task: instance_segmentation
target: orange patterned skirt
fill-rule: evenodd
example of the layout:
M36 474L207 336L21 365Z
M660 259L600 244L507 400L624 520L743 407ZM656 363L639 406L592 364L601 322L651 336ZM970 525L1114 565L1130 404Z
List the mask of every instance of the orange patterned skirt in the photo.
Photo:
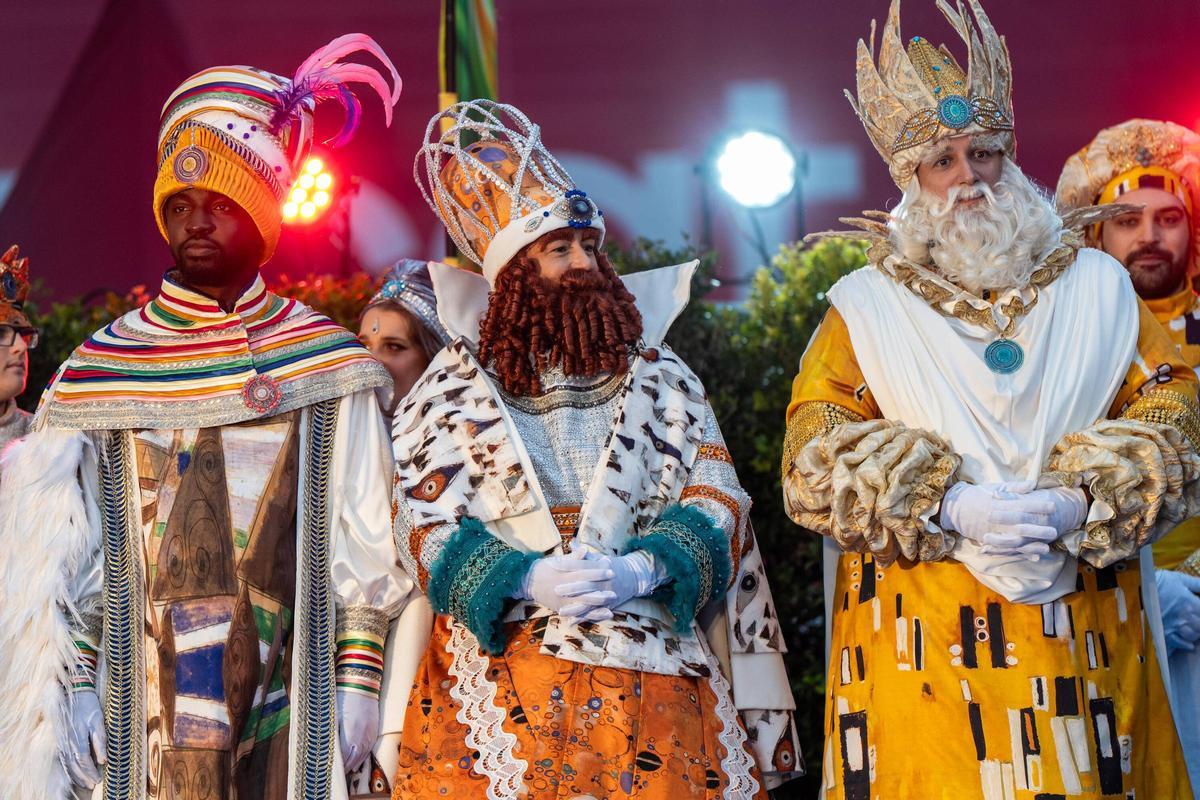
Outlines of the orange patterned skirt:
M766 798L741 723L728 696L718 698L709 678L661 675L564 661L539 651L545 619L511 623L508 647L501 656L484 656L464 629L439 614L409 702L400 749L400 764L392 799L454 796L466 798L493 796L544 799L639 797L646 799Z

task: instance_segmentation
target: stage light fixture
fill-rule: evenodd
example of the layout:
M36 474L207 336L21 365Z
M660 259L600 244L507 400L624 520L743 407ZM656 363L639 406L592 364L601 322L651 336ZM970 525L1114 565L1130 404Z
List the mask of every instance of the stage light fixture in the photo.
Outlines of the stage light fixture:
M725 142L715 162L719 185L738 204L749 209L765 209L780 203L794 191L796 184L796 159L790 147L778 136L760 131L747 131L731 138Z
M328 171L322 158L310 156L301 168L299 176L288 195L282 207L282 214L285 223L307 225L316 222L333 203L333 189L335 182L333 175Z

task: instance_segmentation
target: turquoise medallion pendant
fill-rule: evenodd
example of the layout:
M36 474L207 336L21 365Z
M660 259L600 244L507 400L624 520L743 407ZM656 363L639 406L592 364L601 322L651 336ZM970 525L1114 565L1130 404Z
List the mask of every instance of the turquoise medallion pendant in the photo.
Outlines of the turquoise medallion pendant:
M999 374L1009 374L1015 372L1022 366L1024 359L1024 352L1018 343L1010 339L1001 338L994 341L987 346L984 355L985 361L990 370Z

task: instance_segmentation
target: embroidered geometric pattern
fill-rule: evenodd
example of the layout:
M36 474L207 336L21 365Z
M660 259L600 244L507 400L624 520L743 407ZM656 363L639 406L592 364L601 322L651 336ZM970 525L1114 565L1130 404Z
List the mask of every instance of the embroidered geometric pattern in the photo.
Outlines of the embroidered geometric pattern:
M801 449L814 438L824 435L841 424L863 422L863 418L859 415L833 403L813 401L800 404L788 419L784 443L781 470L781 474L787 475Z
M1175 428L1186 437L1194 449L1200 450L1200 407L1187 395L1165 389L1154 389L1141 397L1133 403L1121 414L1121 418L1165 425Z
M720 445L710 444L701 444L697 454L697 459L712 460L721 461L732 464L733 460L727 448Z
M693 484L685 488L680 495L680 503L689 499L698 497L710 500L723 506L729 510L734 519L735 531L741 531L741 510L737 500L728 494L712 486Z
M454 532L431 568L428 589L429 598L435 611L448 614L471 630L488 652L502 652L505 643L502 621L507 600L513 593L539 553L524 553L513 548L491 535L479 520L466 516Z
M103 639L106 645L106 668L107 686L105 700L108 763L104 775L104 796L110 798L141 797L144 784L144 728L143 625L144 591L140 552L136 552L131 499L131 454L125 432L108 430L104 435L100 457L100 488L102 513L105 611Z
M159 296L141 309L129 313L99 331L78 347L47 390L42 424L73 429L171 428L216 427L297 409L334 396L384 384L387 374L362 345L344 328L299 303L269 293L260 275L240 298L233 312L225 312L215 301L164 278ZM243 388L253 379L270 379L278 394L259 411L243 399Z
M731 573L730 544L724 531L713 523L705 513L695 506L671 505L644 535L630 542L627 550L650 552L671 578L649 597L664 604L675 619L675 631L683 632L689 629L691 621L708 602L722 595L727 588Z
M302 507L302 541L307 544L297 558L299 592L306 601L298 604L295 651L309 654L294 675L297 716L296 732L296 766L292 793L307 800L326 800L330 797L334 749L333 738L336 734L334 657L335 641L333 597L330 582L329 500L333 446L336 430L338 399L329 399L315 405L309 410Z

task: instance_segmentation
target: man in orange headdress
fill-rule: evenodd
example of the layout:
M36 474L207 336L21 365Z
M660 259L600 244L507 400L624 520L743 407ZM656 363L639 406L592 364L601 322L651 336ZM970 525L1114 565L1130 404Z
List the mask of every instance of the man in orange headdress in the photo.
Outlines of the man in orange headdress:
M315 52L290 79L242 65L208 69L188 79L170 96L162 112L152 212L175 260L154 300L92 335L61 368L43 398L30 435L8 452L0 493L0 584L7 589L0 616L0 791L5 800L63 798L101 783L108 798L345 798L348 786L342 772L367 760L377 733L384 634L410 596L414 584L395 564L388 499L391 460L374 390L391 382L386 372L350 334L317 312L267 291L259 272L279 241L283 200L309 149L316 103L338 97L349 115L339 140L353 132L359 113L347 82L366 82L380 93L389 116L401 88L393 67L371 38L352 33ZM374 68L340 61L359 49L377 56L392 72L393 88Z

